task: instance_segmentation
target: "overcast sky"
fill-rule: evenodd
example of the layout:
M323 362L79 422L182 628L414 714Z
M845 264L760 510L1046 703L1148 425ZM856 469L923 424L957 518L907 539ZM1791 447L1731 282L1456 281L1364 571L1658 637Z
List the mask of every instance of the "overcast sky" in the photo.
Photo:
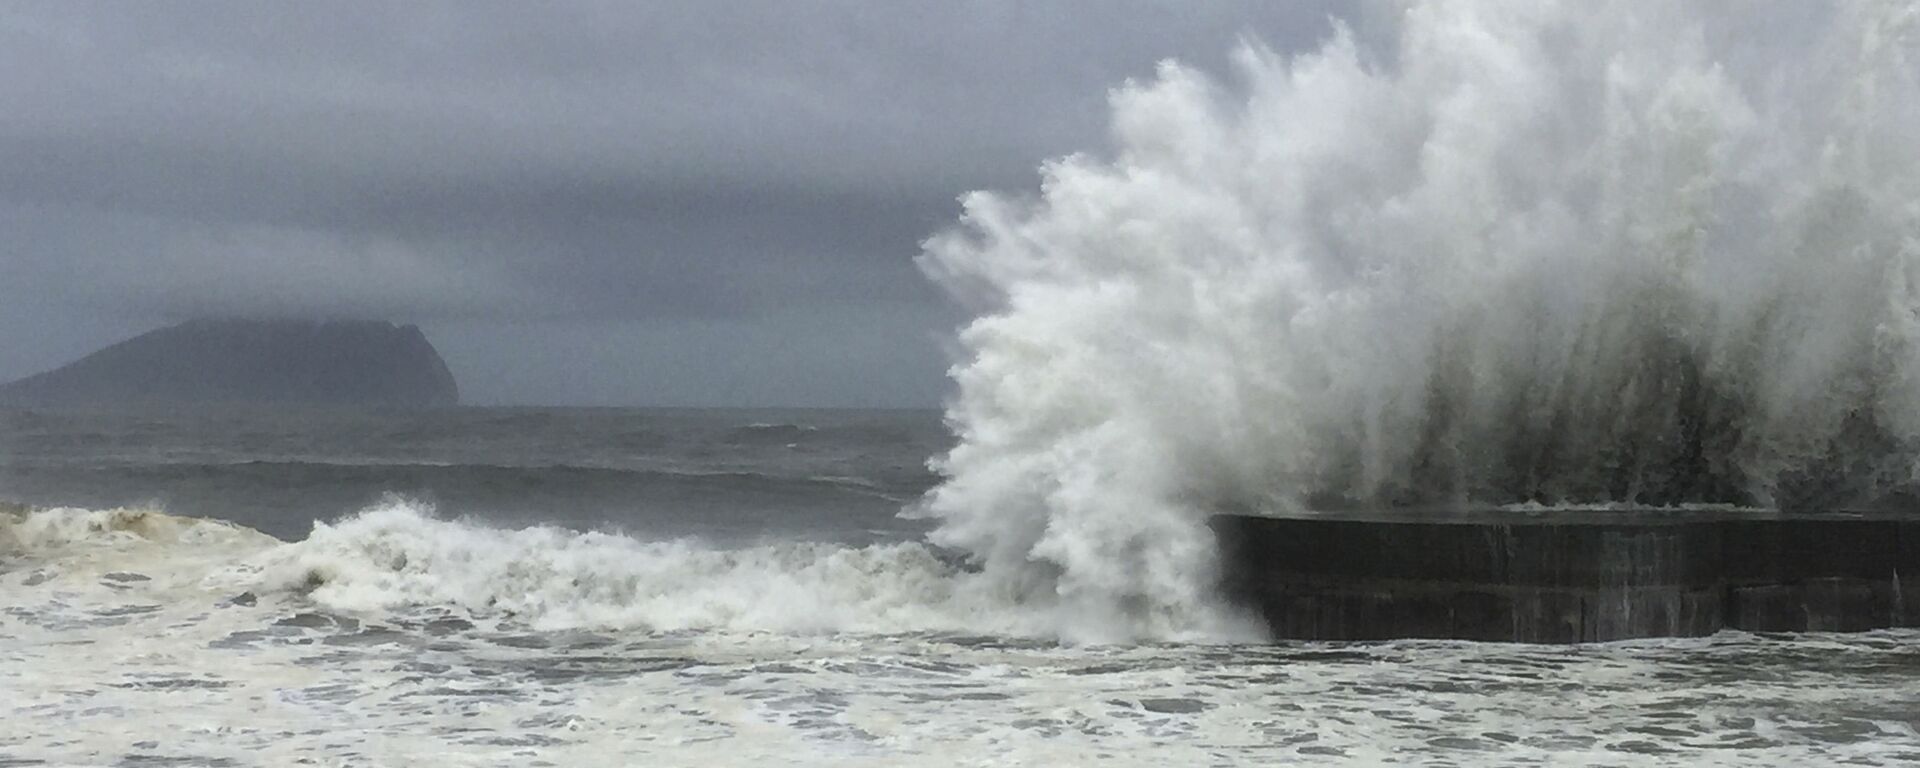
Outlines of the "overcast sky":
M56 366L113 341L197 314L368 317L420 323L451 364L470 403L546 404L933 406L945 395L943 337L962 319L913 267L919 241L955 220L958 195L973 188L1032 189L1041 159L1104 146L1106 91L1172 57L1219 72L1240 37L1292 51L1324 37L1338 2L800 2L92 3L8 2L0 11L0 381Z

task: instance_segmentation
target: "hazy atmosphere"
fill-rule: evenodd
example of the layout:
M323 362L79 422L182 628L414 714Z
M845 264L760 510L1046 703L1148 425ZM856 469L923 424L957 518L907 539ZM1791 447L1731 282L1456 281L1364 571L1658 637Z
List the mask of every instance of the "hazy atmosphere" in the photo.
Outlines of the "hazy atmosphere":
M360 4L290 8L241 3L37 3L10 4L0 23L0 223L8 234L0 265L0 382L63 364L104 344L199 315L365 317L419 323L443 353L471 404L933 406L946 395L944 338L962 318L913 266L921 241L955 221L958 195L973 188L1036 189L1038 160L1105 145L1107 91L1171 56L1219 72L1236 42L1247 37L1287 51L1325 37L1334 8L1322 3L850 3Z

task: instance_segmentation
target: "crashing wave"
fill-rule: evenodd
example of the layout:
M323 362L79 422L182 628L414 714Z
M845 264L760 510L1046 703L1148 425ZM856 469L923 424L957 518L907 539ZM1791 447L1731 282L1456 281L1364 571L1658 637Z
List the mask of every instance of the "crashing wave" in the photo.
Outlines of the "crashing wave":
M1592 504L1858 505L1911 497L1920 477L1920 119L1920 7L1910 0L1766 5L1701 2L1465 2L1406 7L1380 50L1342 28L1318 50L1291 58L1248 44L1225 81L1174 62L1112 94L1113 150L1046 163L1037 197L970 193L961 226L927 241L921 266L979 317L963 328L949 418L961 442L936 464L945 481L925 501L938 544L972 552L991 576L1072 610L1142 627L1214 623L1208 514L1221 510L1361 505Z
M643 541L616 534L545 527L506 530L464 521L438 519L416 504L396 500L333 523L319 523L305 540L280 547L255 560L257 590L300 591L322 606L345 611L402 610L420 606L457 608L477 614L506 615L540 629L623 628L658 631L701 629L791 632L926 633L990 633L1023 636L1053 636L1057 628L1045 614L1007 600L953 561L921 543L894 543L858 547L812 542L786 542L722 550L690 540Z
M691 540L648 541L608 532L582 532L556 527L509 529L436 516L429 507L397 497L334 522L317 522L306 539L288 543L228 522L171 515L154 509L49 509L0 513L0 565L21 556L36 587L52 580L63 588L119 588L98 584L103 576L134 574L155 593L188 600L227 599L244 591L267 597L304 599L333 611L373 616L453 610L478 618L509 620L538 629L710 630L736 632L986 635L1086 642L1113 639L1111 629L1062 621L1049 603L1026 601L947 553L917 541L857 546L822 542L786 541L726 549Z

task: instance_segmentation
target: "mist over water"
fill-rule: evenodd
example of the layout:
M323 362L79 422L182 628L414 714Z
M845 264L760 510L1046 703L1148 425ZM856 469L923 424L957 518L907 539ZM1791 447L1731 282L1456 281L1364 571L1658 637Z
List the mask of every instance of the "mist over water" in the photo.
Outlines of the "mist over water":
M1316 51L1288 58L1246 42L1233 72L1217 77L1173 62L1113 92L1111 149L1046 162L1037 194L978 192L965 196L961 225L926 242L922 268L979 316L961 331L949 421L961 442L935 464L945 481L922 504L937 543L971 552L1007 590L1059 604L1062 620L1123 635L1234 635L1239 622L1214 602L1210 513L1348 505L1680 503L1837 507L1875 504L1912 493L1920 435L1920 274L1920 8L1893 1L1833 4L1436 2L1403 11L1385 49L1365 48L1343 28Z

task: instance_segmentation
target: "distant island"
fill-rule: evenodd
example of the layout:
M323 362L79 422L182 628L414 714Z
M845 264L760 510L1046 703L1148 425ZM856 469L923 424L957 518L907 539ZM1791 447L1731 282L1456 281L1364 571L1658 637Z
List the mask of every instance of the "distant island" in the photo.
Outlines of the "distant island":
M0 406L95 406L129 404L280 404L424 407L458 404L458 387L445 362L417 326L378 321L334 321L230 319L199 319L156 330L105 348L58 369L0 385Z

